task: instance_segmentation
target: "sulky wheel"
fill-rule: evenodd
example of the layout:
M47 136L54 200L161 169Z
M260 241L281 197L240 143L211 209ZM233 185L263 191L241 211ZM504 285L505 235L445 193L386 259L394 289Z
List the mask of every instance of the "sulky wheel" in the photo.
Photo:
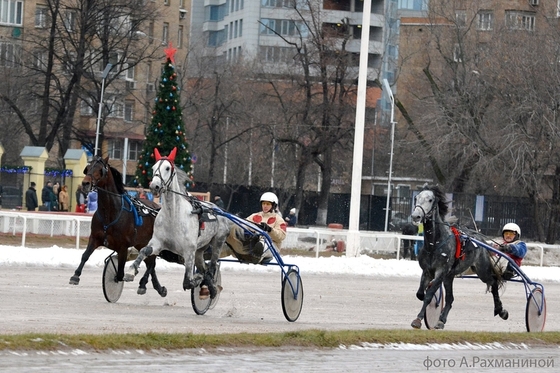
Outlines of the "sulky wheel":
M528 332L540 332L544 330L545 323L546 319L546 300L543 293L542 289L538 288L534 288L528 298L527 303L525 316L526 320L526 327Z
M290 268L283 280L281 296L283 312L285 317L288 321L293 322L297 320L301 312L303 303L303 290L302 281L298 271Z
M444 305L444 291L442 285L434 295L431 301L426 308L424 321L427 329L435 329L437 324Z
M193 309L197 315L203 315L209 310L214 308L219 298L222 286L221 285L221 280L220 263L218 263L216 268L216 272L214 278L215 283L218 288L218 292L214 299L209 298L205 299L200 299L199 295L201 286L200 284L191 290L191 302Z
M118 301L123 291L124 281L117 281L116 279L117 273L118 259L116 255L112 255L105 259L105 264L103 272L102 281L102 286L104 295L106 300L111 303L114 303Z

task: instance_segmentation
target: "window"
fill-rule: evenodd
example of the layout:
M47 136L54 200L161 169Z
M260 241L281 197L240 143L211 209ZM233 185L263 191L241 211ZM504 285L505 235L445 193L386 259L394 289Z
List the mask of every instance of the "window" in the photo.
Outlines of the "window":
M0 3L0 24L9 25L15 25L20 26L22 25L23 9L23 1L19 0L2 0Z
M123 141L122 139L109 139L108 144L108 152L109 158L114 159L122 159Z
M165 23L163 24L162 37L162 44L168 45L169 29L169 23Z
M80 115L85 116L92 116L94 115L93 108L92 100L90 99L82 99L80 103Z
M398 0L398 9L402 9L415 10L419 11L428 9L428 0Z
M520 30L535 31L535 14L526 12L516 11L506 11L506 25L509 29L516 30Z
M76 24L76 13L73 11L66 11L64 14L63 22L64 20L64 26L68 32L72 32L75 30Z
M480 30L484 31L488 31L493 29L493 12L491 11L480 11L477 16L478 23L477 24L477 29Z
M124 120L128 122L132 122L134 119L134 101L130 100L126 100L128 101L125 101L124 110Z
M109 96L108 98L103 101L105 101L104 106L108 109L109 113L108 112L108 117L115 118L123 118L124 116L124 103L115 96Z
M128 159L132 161L136 161L139 160L139 156L141 155L143 147L143 142L141 141L130 140L129 142L128 155Z
M304 37L308 36L308 31L307 27L304 23L300 21L284 20L268 19L264 18L265 19L261 19L260 30L260 34L273 35L277 33L283 36L295 36L300 34Z
M46 51L42 50L34 50L33 53L33 66L37 69L43 71L46 69L47 61L47 55Z
M35 13L35 27L38 28L46 28L48 25L48 11L47 7L37 6Z
M457 10L456 13L456 23L457 27L463 28L466 27L467 21L467 16L466 11L462 10Z
M453 61L459 63L463 61L462 56L461 48L459 44L455 44L454 46L453 53Z
M243 19L239 20L239 37L242 37L243 35Z
M183 25L179 25L178 29L177 42L177 48L180 49L183 47L183 29L184 31Z
M21 58L21 46L14 44L4 42L0 42L0 66L13 68L19 65Z
M127 64L126 77L124 78L128 81L135 81L135 67L136 69L135 61L132 61Z

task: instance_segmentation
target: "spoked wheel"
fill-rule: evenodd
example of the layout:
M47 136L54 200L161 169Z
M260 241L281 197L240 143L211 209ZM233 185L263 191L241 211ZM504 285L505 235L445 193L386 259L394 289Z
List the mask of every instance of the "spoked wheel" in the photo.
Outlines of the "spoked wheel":
M298 271L290 268L283 280L281 296L283 312L285 317L288 321L293 322L297 320L301 312L303 303L303 287L301 278Z
M528 298L527 302L525 318L526 318L526 328L528 332L540 332L544 330L545 323L546 319L546 300L541 288L534 288Z
M442 286L436 291L431 301L428 305L425 312L425 317L424 321L427 329L435 329L444 306L444 291Z
M118 263L118 259L116 255L112 255L105 259L105 264L103 272L102 281L102 286L105 299L110 303L114 303L118 301L123 291L124 281L116 281Z
M193 309L197 315L203 315L209 310L214 308L218 301L220 295L221 283L221 279L220 264L218 261L216 272L214 278L215 283L219 290L216 296L212 300L209 296L207 299L200 299L200 290L201 286L200 284L191 290L191 302Z

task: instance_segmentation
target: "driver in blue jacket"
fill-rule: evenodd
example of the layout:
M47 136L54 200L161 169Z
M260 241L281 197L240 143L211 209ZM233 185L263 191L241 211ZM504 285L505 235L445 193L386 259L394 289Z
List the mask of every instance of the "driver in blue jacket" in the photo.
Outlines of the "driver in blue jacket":
M494 247L504 253L514 261L519 266L521 266L522 261L527 252L527 248L526 243L520 240L521 236L521 229L516 223L508 223L503 226L502 233L503 243L494 245ZM502 277L507 280L508 280L517 275L514 269L508 261L506 267L503 271Z

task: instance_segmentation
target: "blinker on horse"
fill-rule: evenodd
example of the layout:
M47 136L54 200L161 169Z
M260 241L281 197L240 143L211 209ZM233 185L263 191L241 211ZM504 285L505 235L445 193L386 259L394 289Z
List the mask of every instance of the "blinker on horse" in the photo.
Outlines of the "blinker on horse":
M155 220L153 236L146 246L140 250L139 255L129 268L125 276L125 281L132 281L138 270L141 260L152 255L156 255L164 248L184 257L185 273L183 283L183 290L192 289L199 285L207 285L211 299L217 295L218 289L214 281L214 276L217 270L217 264L221 250L229 233L232 222L223 216L213 214L212 209L215 205L211 203L201 201L187 193L185 185L188 180L188 174L173 164L177 149L175 147L167 157L162 157L158 149L154 149L156 161L153 167L153 176L150 185L151 191L160 195L162 206ZM205 263L205 252L209 247L211 251L210 266ZM209 219L201 220L204 213ZM193 273L194 266L198 271Z
M134 207L124 188L122 181L122 176L119 171L109 165L108 159L95 156L84 170L84 178L82 182L83 191L87 193L92 189L96 189L98 193L98 209L92 218L90 235L87 247L82 256L80 264L71 278L69 284L78 285L83 267L95 249L102 246L109 248L117 253L118 263L115 281L123 281L125 264L127 260L129 247L140 249L148 243L152 235L155 217L151 215L143 216L140 222ZM146 284L151 273L152 283L154 287L163 298L167 293L166 288L161 286L155 273L155 257L150 257L145 260L147 269L139 284L138 293L143 295L146 291ZM159 206L149 201L143 201L147 209L156 210Z
M495 269L489 251L475 244L468 238L462 242L458 230L443 220L448 211L448 203L443 192L436 186L431 187L425 186L423 190L417 195L414 209L411 216L415 224L424 223L424 245L418 254L418 261L422 271L420 283L416 296L423 302L421 310L411 324L413 328L420 328L428 306L442 283L445 289L445 303L435 329L443 329L454 300L453 291L453 282L456 276L470 268L476 273L481 281L485 283L492 294L494 303L494 316L498 315L505 321L508 317L508 312L503 308L498 291L503 281Z

